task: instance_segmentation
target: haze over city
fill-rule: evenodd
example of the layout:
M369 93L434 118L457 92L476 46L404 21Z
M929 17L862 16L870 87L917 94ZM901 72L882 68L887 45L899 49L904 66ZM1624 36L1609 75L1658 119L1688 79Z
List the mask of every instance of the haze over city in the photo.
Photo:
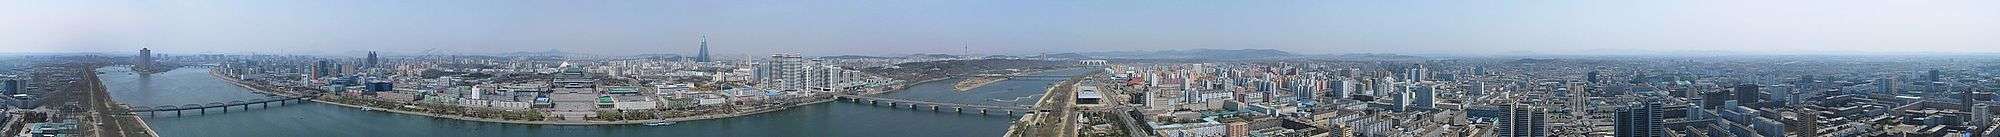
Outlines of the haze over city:
M646 136L735 137L1733 137L2000 137L2000 26L2000 1L1709 1L1415 1L1337 0L1315 1L1073 1L710 0L618 1L290 0L248 1L21 0L0 2L0 137L583 137Z
M471 3L463 1L154 1L70 0L66 1L13 1L0 4L0 47L0 52L127 52L140 48L162 49L164 53L236 53L347 54L373 50L394 54L433 53L493 53L554 50L609 55L660 54L693 54L700 34L711 34L712 53L731 55L758 55L785 51L817 55L901 55L917 53L1031 54L1042 53L1184 49L1273 49L1309 54L1376 53L1431 54L1524 54L1752 53L1757 54L1988 53L2000 51L2000 17L1999 1L1453 1L1145 1L520 1L494 1Z

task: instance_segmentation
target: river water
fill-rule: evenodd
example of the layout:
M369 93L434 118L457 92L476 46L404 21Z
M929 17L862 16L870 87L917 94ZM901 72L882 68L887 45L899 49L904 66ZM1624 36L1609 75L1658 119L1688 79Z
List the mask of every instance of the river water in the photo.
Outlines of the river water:
M221 109L208 109L208 114L198 114L194 111L183 111L187 116L175 116L167 111L144 119L159 135L170 137L224 137L243 136L266 137L322 137L474 136L483 137L537 136L736 136L873 137L896 136L1000 136L1017 116L965 114L894 108L847 102L828 102L772 112L739 117L681 122L668 126L617 125L613 126L552 126L488 123L370 111L317 103L292 104L263 108L254 106L248 110L233 108L227 113L219 113ZM109 67L98 69L100 77L116 101L134 106L178 105L255 99L267 97L207 75L208 69L194 68L180 69L149 75L135 75L126 68ZM1058 78L1015 78L965 92L952 91L950 86L960 79L950 79L916 85L907 90L877 95L884 97L957 103L1018 106L1029 105L1049 86L1062 80ZM1086 68L1044 72L1038 75L1079 75L1085 73Z

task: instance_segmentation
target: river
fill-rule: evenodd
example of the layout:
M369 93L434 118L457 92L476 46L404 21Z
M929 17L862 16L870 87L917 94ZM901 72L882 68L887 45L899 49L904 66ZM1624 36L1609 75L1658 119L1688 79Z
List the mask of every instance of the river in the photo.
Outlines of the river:
M668 126L619 125L615 126L554 126L487 123L362 110L317 103L291 104L266 108L255 107L251 109L233 108L227 113L218 113L221 109L208 109L209 114L198 114L194 111L182 111L188 116L173 116L170 111L144 118L162 137L227 137L242 136L329 137L468 136L491 137L536 136L741 136L754 137L772 136L851 137L920 136L1000 136L1017 116L962 114L924 110L901 109L846 102L827 102L773 112L730 118L681 122ZM179 69L150 75L135 75L125 68L107 67L96 70L115 100L134 106L156 106L246 100L267 97L208 75L208 69L198 68ZM965 92L951 91L951 85L961 79L951 79L915 85L907 90L877 95L892 98L989 105L1029 105L1049 86L1062 80L1058 78L1016 78ZM1088 69L1070 69L1045 72L1039 75L1081 75Z

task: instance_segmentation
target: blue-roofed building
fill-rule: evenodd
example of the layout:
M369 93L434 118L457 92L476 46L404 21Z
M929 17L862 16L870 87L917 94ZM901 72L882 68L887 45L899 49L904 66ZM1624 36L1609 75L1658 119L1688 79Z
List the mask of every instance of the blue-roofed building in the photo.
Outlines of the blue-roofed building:
M1078 87L1079 90L1075 97L1076 104L1083 105L1100 105L1104 95L1098 91L1095 87L1090 87L1087 86L1083 87Z

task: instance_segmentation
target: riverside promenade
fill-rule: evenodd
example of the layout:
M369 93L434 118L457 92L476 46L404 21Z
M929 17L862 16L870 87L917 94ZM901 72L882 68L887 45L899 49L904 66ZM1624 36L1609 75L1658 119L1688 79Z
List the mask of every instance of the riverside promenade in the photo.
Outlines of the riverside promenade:
M487 118L470 117L454 115L448 115L400 110L342 103L317 99L312 99L309 101L347 107L403 114L472 121L515 124L544 125L626 125L652 123L703 120L744 116L782 110L800 106L829 102L833 99L823 99L805 103L793 104L788 106L775 108L768 108L732 113L700 115L660 119L646 120L606 121L541 121L511 120ZM296 96L303 94L286 91L275 91L271 89L261 88L264 86L254 86L233 78L222 75L216 71L210 71L210 75L214 77L253 91L277 95Z

